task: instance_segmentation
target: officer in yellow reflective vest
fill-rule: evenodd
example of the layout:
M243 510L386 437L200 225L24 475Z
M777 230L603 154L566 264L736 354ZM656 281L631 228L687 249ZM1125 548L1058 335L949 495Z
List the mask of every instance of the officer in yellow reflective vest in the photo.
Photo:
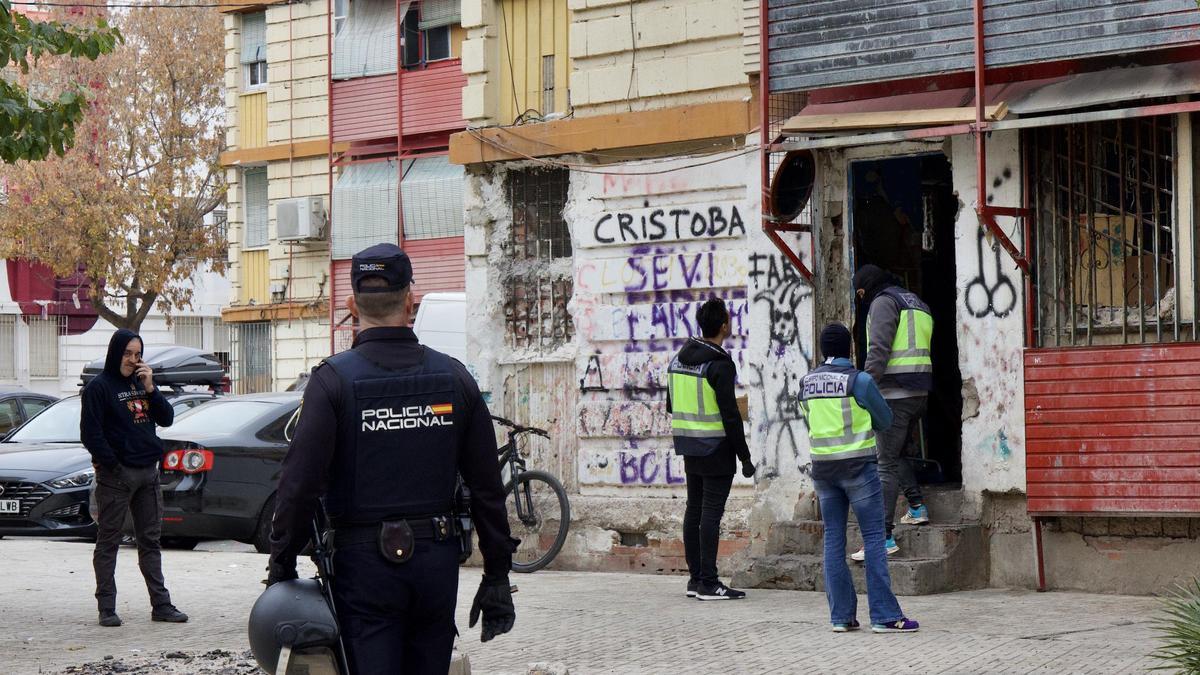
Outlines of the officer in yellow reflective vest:
M726 586L718 579L716 563L720 524L739 459L744 477L753 477L755 470L745 438L744 428L735 397L736 366L722 345L731 333L730 315L722 299L710 299L697 310L696 321L703 338L691 337L670 363L668 371L668 408L672 416L672 432L676 454L683 456L687 488L687 499L683 527L683 539L690 576L686 596L704 600L742 599L746 593Z
M875 265L865 265L855 273L853 282L858 301L866 310L866 347L863 368L873 378L893 411L893 423L878 435L879 471L883 486L883 505L888 554L900 551L893 536L895 507L899 491L903 491L909 506L900 523L916 525L928 524L929 516L911 464L905 455L905 447L914 430L926 412L928 393L933 387L931 348L933 321L929 307L914 294L899 286L894 277ZM862 550L851 557L862 561Z
M905 617L891 589L884 540L882 489L876 459L876 431L888 428L892 422L891 411L871 377L853 367L849 359L851 338L848 330L840 324L829 324L821 333L820 346L825 362L802 378L802 406L810 438L811 474L820 504L824 530L824 566L825 584L834 632L848 632L860 628L856 616L857 594L845 559L848 510L853 506L864 540L867 590L872 631L881 633L910 632L918 629L918 623Z

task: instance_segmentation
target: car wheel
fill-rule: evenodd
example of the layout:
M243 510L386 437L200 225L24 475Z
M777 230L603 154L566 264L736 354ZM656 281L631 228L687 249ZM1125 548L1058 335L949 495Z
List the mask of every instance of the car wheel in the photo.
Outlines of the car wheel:
M193 550L199 542L199 539L187 537L166 537L161 539L161 544L163 548L181 550Z
M251 542L258 553L270 553L271 544L270 539L273 515L275 508L275 497L273 494L266 502L261 512L253 541Z

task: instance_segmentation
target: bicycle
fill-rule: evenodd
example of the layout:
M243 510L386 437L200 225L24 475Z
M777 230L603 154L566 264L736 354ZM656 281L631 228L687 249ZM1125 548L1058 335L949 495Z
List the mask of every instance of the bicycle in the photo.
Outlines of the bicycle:
M561 550L565 542L570 523L570 508L566 491L556 477L544 471L527 469L523 452L529 433L549 439L548 432L538 428L521 425L493 414L492 420L508 428L508 440L499 450L500 465L508 468L508 480L505 486L506 504L512 536L522 540L513 556L512 570L516 572L531 573L548 566Z

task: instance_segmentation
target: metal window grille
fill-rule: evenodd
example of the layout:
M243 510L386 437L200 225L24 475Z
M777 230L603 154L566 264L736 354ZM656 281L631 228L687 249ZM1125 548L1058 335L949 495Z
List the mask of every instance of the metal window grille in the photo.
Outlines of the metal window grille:
M173 317L174 342L179 345L203 349L204 317L188 316Z
M1157 342L1179 340L1180 316L1175 307L1178 274L1177 225L1173 209L1176 134L1174 117L1164 116L1037 129L1025 133L1026 161L1030 180L1030 204L1034 211L1033 246L1033 285L1036 295L1035 344L1042 347Z
M268 321L238 324L234 337L233 351L234 389L238 394L266 392L272 390L271 361L271 326Z
M555 55L545 55L542 59L542 83L541 87L542 95L541 111L543 115L549 114L555 110Z
M210 322L213 338L212 352L227 371L231 369L232 359L231 347L232 341L232 333L235 327L225 323L218 318L212 318Z
M570 340L574 333L573 322L567 308L574 287L570 278L553 278L543 274L533 274L525 278L513 278L508 281L509 293L505 308L507 334L511 346L519 348L529 348L548 351Z
M32 317L28 321L29 335L29 369L31 377L50 378L56 378L60 376L60 336L64 333L65 323L60 317L50 317L46 318Z
M228 217L227 210L223 209L212 210L211 218L211 222L214 229L214 234L218 241L224 242L228 240Z
M550 259L572 256L572 247L569 228L563 216L569 185L569 169L527 169L512 171L509 175L509 196L512 207L512 249L517 258Z
M269 241L268 234L268 176L266 167L246 168L242 173L243 183L243 205L245 234L243 244L244 248L266 247Z
M9 379L14 379L16 375L16 325L17 317L13 315L2 315L0 319L0 378Z

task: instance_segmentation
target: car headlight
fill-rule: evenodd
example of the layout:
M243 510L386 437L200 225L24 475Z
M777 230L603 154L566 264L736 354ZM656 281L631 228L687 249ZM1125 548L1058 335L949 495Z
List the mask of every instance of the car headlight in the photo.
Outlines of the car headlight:
M93 468L88 468L82 471L64 476L48 482L51 487L61 489L88 486L93 482L95 476L95 472Z

